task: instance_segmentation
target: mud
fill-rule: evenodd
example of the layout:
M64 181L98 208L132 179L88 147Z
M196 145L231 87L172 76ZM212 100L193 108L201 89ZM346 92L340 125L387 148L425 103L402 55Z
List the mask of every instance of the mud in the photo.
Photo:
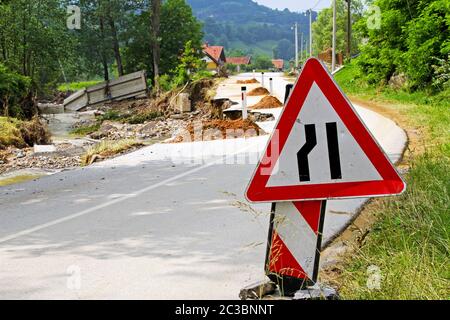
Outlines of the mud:
M258 87L248 92L247 96L258 96L269 95L270 93L266 88L260 87Z
M283 103L279 101L276 97L272 96L265 96L256 104L248 108L253 109L266 109L275 108L283 106Z

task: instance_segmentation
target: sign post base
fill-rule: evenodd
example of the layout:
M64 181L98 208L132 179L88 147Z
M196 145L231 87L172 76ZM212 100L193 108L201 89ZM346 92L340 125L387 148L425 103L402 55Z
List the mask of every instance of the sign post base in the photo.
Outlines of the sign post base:
M339 300L339 296L336 290L333 288L326 286L320 286L322 285L316 283L314 286L308 287L306 289L302 289L296 292L293 298L293 300Z

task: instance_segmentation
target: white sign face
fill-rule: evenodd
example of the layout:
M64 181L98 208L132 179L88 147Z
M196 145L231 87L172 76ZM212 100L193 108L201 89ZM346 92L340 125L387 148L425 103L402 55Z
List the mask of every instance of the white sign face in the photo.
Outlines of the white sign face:
M363 123L356 112L325 68L317 59L311 58L305 64L279 119L273 134L248 186L246 194L247 199L252 202L272 202L336 199L401 194L406 186L390 161Z
M349 131L315 82L314 82L298 115L276 164L278 170L271 175L267 187L282 186L349 182L382 180L381 176ZM298 158L303 146L307 146L307 137L310 144L310 148L305 148L303 160ZM335 155L330 149L331 145L335 143ZM303 173L302 179L298 176Z

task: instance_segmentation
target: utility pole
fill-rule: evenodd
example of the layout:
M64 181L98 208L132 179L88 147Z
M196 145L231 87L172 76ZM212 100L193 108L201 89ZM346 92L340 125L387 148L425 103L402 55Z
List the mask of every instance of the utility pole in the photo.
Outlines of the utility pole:
M350 60L351 54L351 32L352 34L351 25L351 0L346 0L347 4L347 56Z
M334 72L335 71L336 63L336 0L333 0L333 26L332 45L332 70L330 71Z
M308 10L310 11L309 22L309 56L312 57L312 9Z
M301 34L300 50L300 60L303 61L303 49L304 51L303 44L303 31Z
M294 26L295 34L295 68L298 69L298 37L298 26L297 21Z

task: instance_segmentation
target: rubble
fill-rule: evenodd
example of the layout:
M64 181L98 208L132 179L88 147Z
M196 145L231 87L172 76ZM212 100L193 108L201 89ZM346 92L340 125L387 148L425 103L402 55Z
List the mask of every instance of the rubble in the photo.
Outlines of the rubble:
M35 168L52 170L53 169L62 169L80 166L81 155L91 146L96 143L85 139L81 139L72 142L68 141L54 144L55 151L50 153L34 152L34 148L29 147L27 148L19 149L15 147L9 147L1 152L0 157L0 174L11 172L22 169L26 169Z
M173 133L177 131L179 128L184 126L186 120L190 118L189 116L186 118L175 118L170 117L166 119L162 120L149 121L142 124L130 124L113 121L104 121L101 125L99 130L88 135L88 138L100 140L110 140L133 139L143 140L150 139L158 139L163 140L172 137Z
M272 115L274 114L255 112L251 112L249 115L249 119L255 122L261 122L270 121L274 121L275 119L276 118Z

